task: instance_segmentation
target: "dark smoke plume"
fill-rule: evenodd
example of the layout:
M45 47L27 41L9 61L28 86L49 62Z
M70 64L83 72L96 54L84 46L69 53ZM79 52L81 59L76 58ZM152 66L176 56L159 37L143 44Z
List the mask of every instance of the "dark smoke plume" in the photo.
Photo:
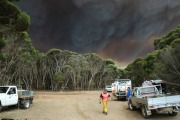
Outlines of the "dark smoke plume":
M165 34L170 30L176 27L176 25L180 23L180 0L21 0L18 4L22 10L28 13L31 17L31 26L29 30L33 43L38 50L45 52L52 48L65 49L75 51L80 53L93 52L99 53L100 55L114 59L121 62L129 62L133 60L139 56L143 56L150 52L154 49L153 46L153 40L157 37L159 37Z

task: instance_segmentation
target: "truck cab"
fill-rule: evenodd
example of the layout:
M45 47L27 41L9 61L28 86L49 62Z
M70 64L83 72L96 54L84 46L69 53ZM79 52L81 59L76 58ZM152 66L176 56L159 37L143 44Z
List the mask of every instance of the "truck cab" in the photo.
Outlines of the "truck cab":
M17 88L16 86L2 86L4 87L0 87L0 101L2 106L6 106L15 105L18 103L18 99Z

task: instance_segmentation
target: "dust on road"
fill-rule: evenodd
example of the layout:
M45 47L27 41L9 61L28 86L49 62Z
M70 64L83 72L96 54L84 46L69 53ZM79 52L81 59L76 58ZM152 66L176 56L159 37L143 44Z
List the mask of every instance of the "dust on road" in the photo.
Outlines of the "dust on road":
M99 96L101 92L99 91L81 91L79 92L35 92L34 100L33 103L30 108L26 110L22 109L14 108L7 108L0 113L0 119L5 118L12 118L16 120L26 120L24 119L31 120L145 120L142 116L140 110L132 111L129 110L126 101L119 101L113 100L109 101L108 106L108 115L103 114L102 111L102 104L99 104ZM167 114L158 113L160 114L154 113L149 120L180 120L180 114L174 117Z

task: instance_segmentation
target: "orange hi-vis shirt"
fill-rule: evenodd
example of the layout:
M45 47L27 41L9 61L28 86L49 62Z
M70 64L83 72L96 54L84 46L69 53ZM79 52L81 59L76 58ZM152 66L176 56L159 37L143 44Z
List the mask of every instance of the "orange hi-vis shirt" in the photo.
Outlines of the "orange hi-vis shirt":
M100 97L102 98L102 101L108 101L108 97L109 97L111 96L107 93L102 92Z

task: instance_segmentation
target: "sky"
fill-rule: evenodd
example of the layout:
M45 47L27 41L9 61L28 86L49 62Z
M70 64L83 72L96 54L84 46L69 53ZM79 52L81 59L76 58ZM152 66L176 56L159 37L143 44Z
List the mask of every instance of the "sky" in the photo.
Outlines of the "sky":
M17 3L21 10L25 12L30 15L31 19L31 25L28 31L32 41L35 48L42 52L46 52L53 48L57 48L63 50L68 50L84 54L85 53L93 52L98 54L104 58L109 59L116 61L117 65L122 68L125 67L139 57L143 57L154 50L154 44L153 46L154 39L159 38L165 35L177 26L180 22L180 0L22 0Z

